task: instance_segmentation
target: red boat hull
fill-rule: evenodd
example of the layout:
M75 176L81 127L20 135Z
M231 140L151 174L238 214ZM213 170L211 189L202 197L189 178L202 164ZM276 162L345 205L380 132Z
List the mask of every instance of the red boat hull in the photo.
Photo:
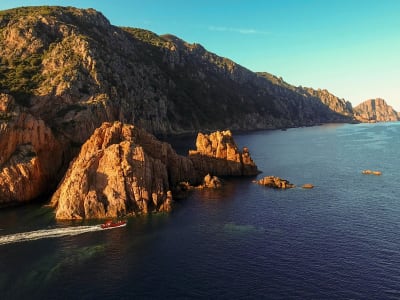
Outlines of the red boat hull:
M125 221L119 221L115 222L111 221L108 221L104 223L99 226L103 229L110 229L122 227L126 226L127 222Z

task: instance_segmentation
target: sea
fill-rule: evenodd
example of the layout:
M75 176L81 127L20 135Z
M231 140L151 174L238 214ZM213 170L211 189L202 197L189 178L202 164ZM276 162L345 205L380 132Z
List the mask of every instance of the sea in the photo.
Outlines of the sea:
M222 189L195 191L185 199L177 201L171 213L128 218L127 227L103 231L97 226L100 221L59 222L54 219L54 211L42 203L0 210L0 299L400 299L400 123L378 123L374 124L333 124L311 127L234 134L238 147L248 146L253 159L262 172L257 177L243 178L225 178ZM268 175L278 176L296 184L296 188L284 190L273 190L257 184L253 181ZM182 138L171 141L178 152L184 153L195 144L193 139ZM381 176L361 174L366 169L383 172ZM314 184L313 190L300 188L305 183Z

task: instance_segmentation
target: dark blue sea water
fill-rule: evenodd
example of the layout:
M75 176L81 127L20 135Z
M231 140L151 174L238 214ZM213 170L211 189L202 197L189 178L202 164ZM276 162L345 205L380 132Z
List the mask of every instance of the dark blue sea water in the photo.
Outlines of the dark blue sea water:
M14 238L26 237L27 241L0 245L0 299L7 299L400 299L400 190L399 175L400 123L382 124L332 125L276 131L263 131L235 136L238 146L249 146L253 158L263 172L258 177L273 175L282 177L298 185L313 183L314 189L271 190L252 183L253 178L227 180L225 187L219 190L206 190L195 192L188 198L179 202L171 214L162 214L128 219L128 227L107 231L95 231L88 227L79 227L79 236L65 226L90 226L94 223L56 223L51 209L36 205L0 210L0 244L6 234L14 234ZM36 236L28 231L50 229L55 237L33 240ZM382 170L382 176L360 174L363 169ZM186 146L181 142L178 147Z

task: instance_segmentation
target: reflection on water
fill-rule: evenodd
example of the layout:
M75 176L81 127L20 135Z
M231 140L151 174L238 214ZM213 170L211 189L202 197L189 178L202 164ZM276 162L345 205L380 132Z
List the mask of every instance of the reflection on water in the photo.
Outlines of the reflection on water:
M73 249L60 253L56 253L51 256L44 257L31 266L29 273L19 278L20 282L16 285L25 285L25 288L31 289L44 288L48 285L51 285L52 281L58 280L62 273L67 272L73 269L78 268L85 264L88 260L96 257L105 251L105 245L95 245L91 246Z

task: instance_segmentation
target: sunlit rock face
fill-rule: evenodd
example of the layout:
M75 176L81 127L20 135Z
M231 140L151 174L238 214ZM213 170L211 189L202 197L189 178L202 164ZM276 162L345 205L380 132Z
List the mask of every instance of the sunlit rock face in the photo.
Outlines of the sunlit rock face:
M55 136L52 130L46 125L44 121L18 109L12 96L7 94L0 94L0 205L7 205L30 201L51 190L53 180L59 176L63 160L64 151L61 143Z
M248 148L246 147L240 152L233 138L231 131L227 130L225 131L218 131L208 134L199 133L196 140L196 150L189 150L189 157L193 162L194 166L203 177L209 173L216 176L250 176L258 174L259 170L251 158Z
M52 205L56 207L56 219L102 218L114 217L158 211L170 211L172 199L171 187L182 181L197 182L197 174L190 160L176 154L169 144L158 141L154 136L132 125L125 125L119 122L114 123L105 123L99 128L94 133L83 146L78 156L71 165L66 175L52 199Z
M392 107L388 105L384 99L376 98L378 99L373 99L367 100L358 105L359 106L354 107L355 117L358 121L363 122L388 122L399 121L400 117L399 113L395 111Z
M268 187L273 188L280 189L284 189L293 188L296 186L287 180L274 176L267 176L257 181L258 184Z
M51 204L56 208L56 219L105 218L171 210L173 193L183 182L187 186L195 186L199 185L203 188L216 188L221 186L221 182L214 174L225 176L232 176L255 175L258 171L247 150L239 152L230 132L216 132L206 136L200 134L197 140L198 151L186 157L178 155L168 143L161 142L152 135L137 127L119 122L110 123L106 122L100 126L82 147L80 153L71 164L64 178L52 198ZM205 178L202 172L206 172Z

